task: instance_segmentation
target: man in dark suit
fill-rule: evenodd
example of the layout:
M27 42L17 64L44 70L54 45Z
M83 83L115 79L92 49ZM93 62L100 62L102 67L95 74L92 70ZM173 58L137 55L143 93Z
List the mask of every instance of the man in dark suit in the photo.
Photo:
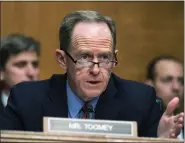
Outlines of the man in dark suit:
M156 92L156 95L162 100L164 108L165 109L169 103L174 97L178 97L180 101L174 113L174 114L178 114L179 112L185 110L183 109L184 87L184 69L183 62L179 59L173 56L169 55L162 55L155 57L148 63L147 68L147 72L146 78L148 79L144 82L154 87ZM181 130L181 134L177 137L182 139L183 137L183 130Z
M3 116L0 120L0 128L2 129L34 131L43 131L43 117L46 116L55 117L78 118L104 119L115 120L137 121L138 125L138 132L139 136L160 137L175 137L178 135L184 119L182 113L174 117L172 113L178 103L178 98L174 98L169 104L166 110L161 117L160 108L156 101L155 91L152 87L132 81L122 79L112 73L112 69L117 65L116 50L116 33L114 21L110 18L103 16L99 13L94 11L78 11L69 14L64 18L60 28L59 36L60 42L60 49L56 49L56 57L59 64L62 68L66 69L66 74L62 75L53 75L50 79L36 82L27 82L16 85L12 88L9 100ZM85 111L88 108L90 112Z
M5 38L1 39L0 56L0 115L4 114L3 113L4 108L7 104L7 101L9 96L10 88L16 84L21 82L26 81L38 80L39 76L38 57L39 59L40 51L40 46L39 42L31 37L29 37L23 34L10 34Z

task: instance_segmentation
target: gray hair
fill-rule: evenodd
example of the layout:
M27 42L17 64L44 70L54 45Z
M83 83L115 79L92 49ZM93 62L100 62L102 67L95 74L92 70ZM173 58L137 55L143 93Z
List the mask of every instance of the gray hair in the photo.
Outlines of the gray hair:
M113 42L113 50L115 50L116 46L116 30L115 23L110 17L101 15L101 14L95 11L77 11L70 13L64 17L64 18L62 22L59 30L59 34L60 48L62 50L67 51L71 45L70 46L71 42L72 32L76 24L80 22L102 22L106 23L110 30L112 36Z
M31 37L25 36L26 35L15 33L17 34L11 34L6 37L7 38L1 39L0 56L0 70L4 69L10 57L10 56L14 56L17 55L22 52L27 51L34 51L38 54L36 55L40 55L40 42L36 40Z

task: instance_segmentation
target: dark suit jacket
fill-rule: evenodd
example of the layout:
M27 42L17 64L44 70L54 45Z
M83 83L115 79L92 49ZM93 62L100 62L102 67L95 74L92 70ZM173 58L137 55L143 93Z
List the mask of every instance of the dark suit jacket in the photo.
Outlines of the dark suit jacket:
M43 131L43 116L58 117L68 117L68 111L66 91L66 75L53 75L50 79L41 81L33 82L27 82L21 83L17 85L12 88L6 108L3 116L0 120L0 129L20 130L33 131ZM96 107L95 115L95 119L100 119L132 121L137 121L138 127L138 132L139 136L157 137L157 129L159 120L161 116L160 111L160 106L156 102L156 97L154 89L152 87L139 83L133 81L125 80L120 78L114 74L112 74L108 85L106 90L100 97Z
M1 98L1 91L0 93L0 117L3 113L4 108Z
M3 90L5 85L3 81L0 80L0 117L3 113L4 107L2 101L2 90Z

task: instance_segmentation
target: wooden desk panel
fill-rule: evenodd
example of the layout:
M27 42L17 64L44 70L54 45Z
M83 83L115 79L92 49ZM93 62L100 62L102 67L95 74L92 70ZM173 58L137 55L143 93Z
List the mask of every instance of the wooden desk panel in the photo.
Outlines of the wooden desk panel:
M98 143L115 142L113 143L120 142L152 142L175 143L183 143L183 140L175 139L168 139L152 138L136 137L138 138L128 137L120 137L100 135L92 135L74 134L65 133L55 134L49 134L41 132L31 132L13 131L1 131L1 142L53 142L72 143L87 143L91 142Z

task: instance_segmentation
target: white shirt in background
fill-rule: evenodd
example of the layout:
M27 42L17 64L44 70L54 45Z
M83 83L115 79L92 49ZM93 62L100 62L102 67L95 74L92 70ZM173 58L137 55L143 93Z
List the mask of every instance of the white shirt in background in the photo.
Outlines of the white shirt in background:
M3 90L1 93L1 100L4 107L6 106L8 101L8 97L7 92L6 94Z

